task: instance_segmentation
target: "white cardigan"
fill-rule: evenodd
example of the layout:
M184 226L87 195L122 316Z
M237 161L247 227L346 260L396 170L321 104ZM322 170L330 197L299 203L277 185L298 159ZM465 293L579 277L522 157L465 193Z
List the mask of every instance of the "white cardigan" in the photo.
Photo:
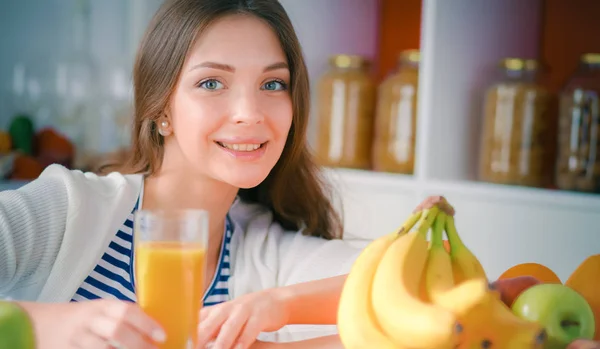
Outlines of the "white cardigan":
M47 168L39 178L17 190L0 192L0 296L14 299L47 302L67 302L94 267L117 230L132 210L142 187L142 175L123 175L115 172L105 176L69 170L57 164ZM258 205L245 203L237 200L229 211L236 227L231 243L232 271L229 284L231 297L235 298L250 292L348 273L353 262L360 251L342 240L327 240L305 236L298 232L285 231L273 219L272 212Z

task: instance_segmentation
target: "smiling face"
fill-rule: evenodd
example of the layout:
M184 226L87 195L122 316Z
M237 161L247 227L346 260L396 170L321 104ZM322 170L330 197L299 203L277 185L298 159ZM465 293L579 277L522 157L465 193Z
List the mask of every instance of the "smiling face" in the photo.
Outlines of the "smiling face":
M246 15L231 15L218 20L203 31L192 47L185 62L166 111L168 134L165 138L163 167L175 168L224 182L239 188L248 188L256 186L264 180L280 158L292 123L292 102L288 87L290 83L290 72L286 58L276 35L267 24L254 17Z

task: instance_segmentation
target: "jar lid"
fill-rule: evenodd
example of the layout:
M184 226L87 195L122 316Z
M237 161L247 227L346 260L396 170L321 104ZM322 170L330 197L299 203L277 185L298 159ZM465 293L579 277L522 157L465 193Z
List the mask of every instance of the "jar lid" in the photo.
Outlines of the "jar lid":
M500 64L502 68L513 71L528 70L536 70L540 68L540 65L538 61L534 59L512 58L506 58L502 60Z
M600 53L586 53L581 56L581 61L586 64L595 65L600 64Z
M402 62L419 63L420 61L420 50L416 49L409 49L407 50L403 50L400 54L400 61Z
M338 54L339 55L334 55L330 57L330 63L334 66L341 68L360 68L366 66L369 62L367 58L358 55Z

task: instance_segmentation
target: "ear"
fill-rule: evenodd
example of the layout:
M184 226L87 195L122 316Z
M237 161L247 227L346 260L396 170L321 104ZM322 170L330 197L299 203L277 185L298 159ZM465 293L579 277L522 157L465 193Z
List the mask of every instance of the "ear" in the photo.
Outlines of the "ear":
M172 127L171 116L171 111L170 104L167 104L164 109L162 117L160 118L156 121L158 130L160 135L164 137L171 135L173 131Z
M162 112L164 118L168 119L170 122L172 119L172 112L170 103L172 102L168 101L165 106Z

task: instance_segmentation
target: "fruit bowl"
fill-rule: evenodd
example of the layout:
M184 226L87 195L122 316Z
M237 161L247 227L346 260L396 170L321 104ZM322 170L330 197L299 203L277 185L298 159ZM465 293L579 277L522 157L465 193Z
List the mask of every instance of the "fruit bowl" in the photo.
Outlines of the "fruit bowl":
M589 307L593 315L594 327L594 333L592 337L595 341L600 342L600 254L587 257L573 272L564 284L561 281L551 269L546 266L536 263L524 263L513 266L503 273L499 278L498 283L511 282L510 280L519 280L520 286L507 287L512 293L510 297L513 302L520 293L526 291L528 287L541 283L555 285L553 286L544 286L533 291L543 299L548 299L548 295L562 292L566 293L561 299L568 302L570 298L574 302L580 304L579 306L573 305L576 309L576 313L588 312L588 309L583 309ZM568 290L563 290L564 287L577 292L573 293ZM529 281L523 282L523 278L529 278ZM530 281L535 278L536 282Z

